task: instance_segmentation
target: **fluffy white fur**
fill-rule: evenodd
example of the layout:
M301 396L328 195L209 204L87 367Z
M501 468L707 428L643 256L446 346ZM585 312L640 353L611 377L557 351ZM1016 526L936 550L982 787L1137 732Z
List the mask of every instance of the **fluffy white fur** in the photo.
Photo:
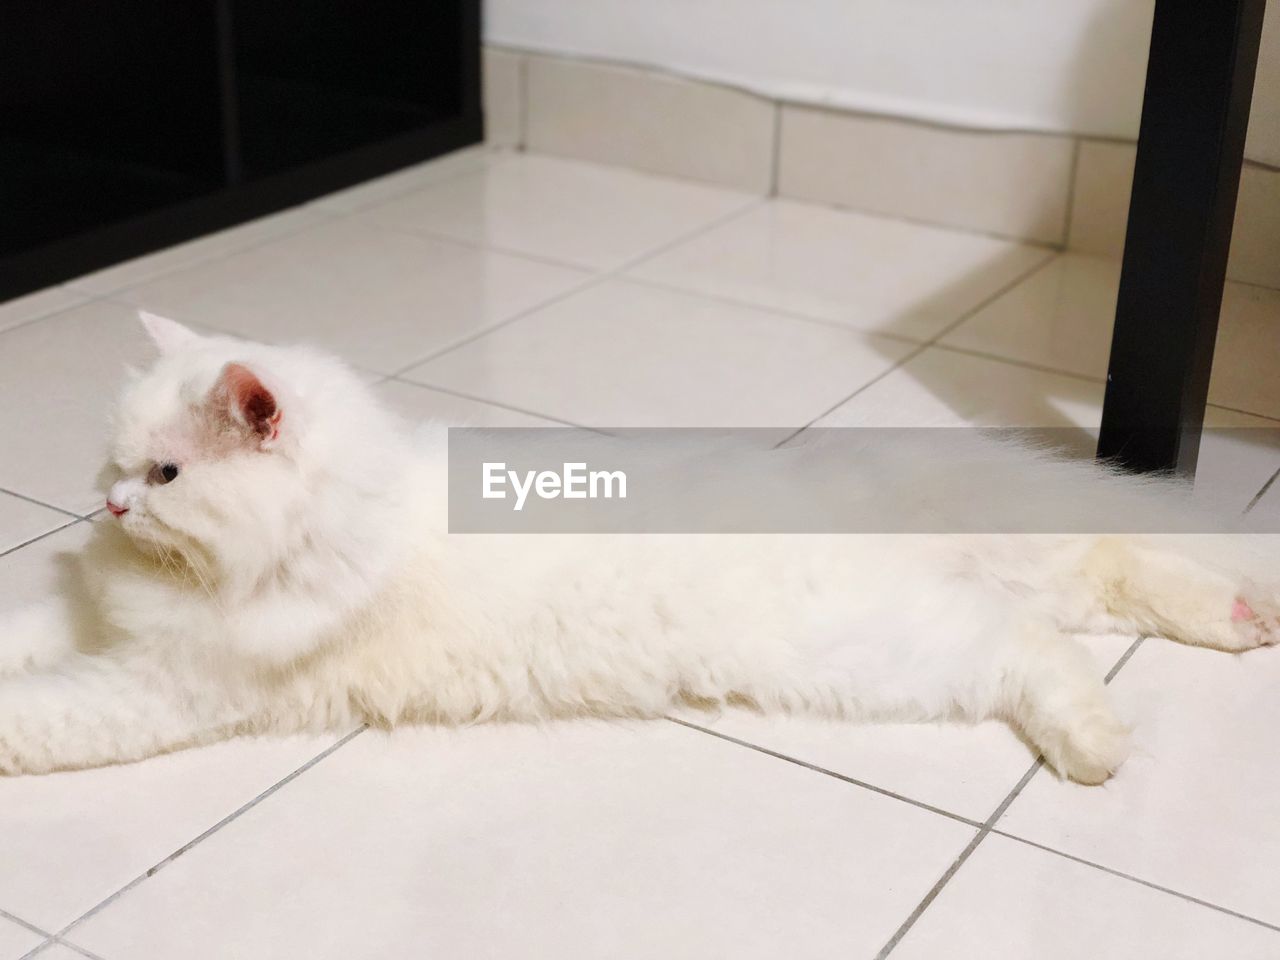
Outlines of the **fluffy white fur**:
M1109 706L1101 678L1069 631L1119 628L1237 652L1280 639L1266 538L982 535L748 536L465 536L447 534L443 430L414 440L345 366L319 353L196 335L167 320L143 317L162 356L128 386L118 408L110 499L126 513L101 521L82 562L87 598L27 609L0 627L0 773L32 773L126 761L241 734L422 722L451 724L589 714L659 716L678 704L732 703L858 719L1002 718L1013 724L1060 772L1086 783L1102 782L1126 759L1128 734ZM1058 502L1087 504L1099 484L1117 488L1135 514L1156 517L1188 509L1174 486L1118 479L1097 468L1018 450L1007 465ZM901 459L860 464L849 484L901 513L921 494L921 474ZM972 476L961 463L922 508L965 519L965 485L1000 483L1001 470ZM169 483L159 471L165 463L181 468Z

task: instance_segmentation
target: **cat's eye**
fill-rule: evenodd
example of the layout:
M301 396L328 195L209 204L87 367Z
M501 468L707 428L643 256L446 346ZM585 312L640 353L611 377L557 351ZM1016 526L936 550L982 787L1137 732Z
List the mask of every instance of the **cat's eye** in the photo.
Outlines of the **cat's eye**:
M153 466L148 477L149 482L162 485L169 483L175 479L179 474L180 470L177 464L170 463L158 464Z

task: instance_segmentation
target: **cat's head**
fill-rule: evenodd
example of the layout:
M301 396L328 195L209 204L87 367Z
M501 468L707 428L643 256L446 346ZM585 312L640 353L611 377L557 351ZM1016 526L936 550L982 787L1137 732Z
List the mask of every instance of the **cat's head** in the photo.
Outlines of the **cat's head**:
M106 509L136 543L165 557L181 557L204 575L252 582L273 574L309 544L322 543L359 519L362 508L378 497L379 483L395 455L394 425L356 374L337 360L306 348L269 346L221 336L203 336L168 319L144 313L139 318L160 352L156 362L126 385L116 409Z

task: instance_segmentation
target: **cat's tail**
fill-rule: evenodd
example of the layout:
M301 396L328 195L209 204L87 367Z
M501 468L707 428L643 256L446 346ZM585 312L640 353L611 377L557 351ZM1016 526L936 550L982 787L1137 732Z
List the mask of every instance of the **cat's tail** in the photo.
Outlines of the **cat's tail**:
M1130 732L1111 708L1104 682L1087 650L1076 640L1046 625L1038 626L1011 651L1002 678L1002 700L1009 719L1059 773L1084 784L1099 784L1110 777L1130 753Z

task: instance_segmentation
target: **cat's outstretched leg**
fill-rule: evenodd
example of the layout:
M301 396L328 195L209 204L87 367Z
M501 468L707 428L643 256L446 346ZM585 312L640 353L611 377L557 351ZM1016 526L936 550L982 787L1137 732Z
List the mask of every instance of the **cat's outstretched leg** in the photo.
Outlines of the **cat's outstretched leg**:
M237 726L229 708L207 693L184 690L174 677L141 664L106 657L76 654L49 670L0 679L0 774L41 773L139 760L160 753L226 738Z
M1086 559L1086 572L1109 614L1137 628L1185 643L1234 652L1280 643L1280 569L1268 569L1266 554L1257 547L1256 538L1205 535L1200 537L1103 538Z
M1086 649L1047 619L1020 609L1001 592L976 588L971 583L927 582L920 589L921 602L882 611L870 618L854 620L829 633L820 633L810 649L814 692L800 697L802 703L822 706L827 690L848 705L841 712L867 720L934 720L961 717L973 721L1000 719L1012 724L1062 775L1089 785L1104 782L1128 756L1130 736L1109 705L1104 681ZM787 697L758 696L749 691L756 702L786 701Z
M1017 644L1010 645L1002 665L999 701L1007 718L1039 749L1049 764L1065 776L1085 784L1099 784L1108 779L1129 755L1129 729L1120 722L1109 703L1104 683L1084 646L1074 639L1045 626L1034 625Z

